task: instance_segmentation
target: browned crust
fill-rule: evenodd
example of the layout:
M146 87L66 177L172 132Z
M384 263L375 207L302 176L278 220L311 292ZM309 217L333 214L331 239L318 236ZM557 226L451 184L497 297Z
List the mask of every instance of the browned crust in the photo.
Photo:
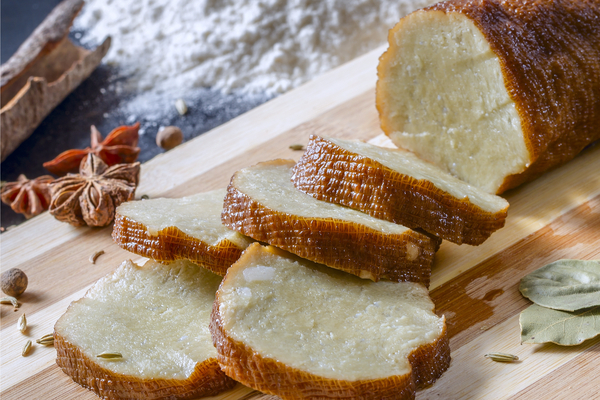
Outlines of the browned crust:
M262 241L290 252L303 258L365 278L374 280L387 279L394 281L410 281L419 282L428 286L434 254L439 244L436 240L420 233L410 230L403 234L385 234L376 230L351 222L331 218L325 219L313 219L284 213L267 207L237 189L235 185L237 173L231 179L224 202L222 221L224 225L256 240ZM287 165L291 168L295 162L288 160L275 160L262 164ZM410 260L407 252L407 246L418 252L416 258Z
M414 399L414 390L430 386L450 365L450 354L449 341L445 325L441 336L432 343L418 348L409 355L409 361L412 367L412 372L405 375L391 376L387 378L353 381L330 379L315 375L286 365L274 359L263 357L256 351L243 343L232 339L224 330L219 310L219 296L218 291L211 316L210 328L215 346L218 352L218 361L223 371L233 379L262 392L276 395L285 399Z
M600 3L596 0L516 0L510 1L488 0L451 0L433 5L425 10L461 13L471 19L482 33L499 59L508 93L516 105L532 162L523 172L506 177L497 194L509 189L536 178L551 168L561 165L574 157L587 145L600 138L600 22ZM377 104L381 114L383 108ZM393 31L400 29L398 24ZM387 131L383 123L382 130Z
M57 354L56 364L78 384L94 392L103 399L189 399L213 395L234 387L236 383L222 372L216 359L209 359L196 365L194 372L186 379L142 379L132 376L118 374L104 368L88 358L79 348L55 331L54 336L54 344Z
M495 213L488 212L473 204L468 199L458 199L448 193L441 190L429 181L416 179L393 170L370 158L349 151L336 145L327 139L311 135L309 143L303 156L295 166L292 180L296 188L320 200L341 204L364 212L374 217L401 224L414 229L421 228L427 232L458 244L466 243L472 245L482 244L494 231L504 226L508 207Z
M115 219L112 235L114 241L122 248L130 252L161 262L168 262L182 259L191 261L223 277L227 270L242 254L243 250L228 239L223 239L217 246L212 246L183 232L175 226L168 227L159 231L156 235L149 235L146 226L129 218L117 213Z

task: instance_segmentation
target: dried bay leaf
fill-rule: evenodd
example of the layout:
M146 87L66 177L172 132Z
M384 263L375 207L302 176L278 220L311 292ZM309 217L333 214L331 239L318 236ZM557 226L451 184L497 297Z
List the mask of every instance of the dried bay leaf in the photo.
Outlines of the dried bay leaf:
M521 281L519 289L524 296L541 306L558 310L571 311L592 307L600 306L600 260L587 261L579 260L559 260L537 270L524 277Z
M574 312L569 312L547 308L535 304L524 310L520 315L521 337L521 343L543 343L552 342L560 345L571 346L577 345L600 334L600 307L595 307L581 310Z

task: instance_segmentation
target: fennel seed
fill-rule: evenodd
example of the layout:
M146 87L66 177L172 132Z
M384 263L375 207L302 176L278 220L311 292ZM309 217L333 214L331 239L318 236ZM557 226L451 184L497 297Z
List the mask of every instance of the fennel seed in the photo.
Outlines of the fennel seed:
M293 144L289 146L290 149L295 151L299 151L304 149L304 146L301 144Z
M32 345L32 344L31 340L27 340L27 341L24 346L22 350L22 356L24 357L28 355L31 349Z
M123 358L122 354L117 352L104 352L100 354L96 356L96 357L105 359L111 361L115 361L122 360Z
M41 337L41 338L36 340L36 343L46 346L50 346L54 344L54 339L53 334L48 334Z
M490 354L486 354L483 356L491 359L491 360L499 362L514 362L519 360L518 356L506 353L488 353Z
M21 333L25 333L25 332L27 329L27 322L25 313L23 313L19 319L18 322L18 328Z

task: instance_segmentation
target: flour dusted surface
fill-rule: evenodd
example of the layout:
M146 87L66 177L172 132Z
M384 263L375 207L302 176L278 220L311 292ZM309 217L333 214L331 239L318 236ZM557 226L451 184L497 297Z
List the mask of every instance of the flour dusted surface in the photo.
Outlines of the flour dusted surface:
M117 66L128 79L129 89L135 92L147 92L156 100L177 98L194 88L209 87L228 92L238 89L242 94L263 93L270 95L285 92L330 69L385 43L388 31L403 16L415 9L431 4L432 0L205 0L88 0L74 26L85 31L84 42L98 42L108 35L112 35L112 46L105 60Z

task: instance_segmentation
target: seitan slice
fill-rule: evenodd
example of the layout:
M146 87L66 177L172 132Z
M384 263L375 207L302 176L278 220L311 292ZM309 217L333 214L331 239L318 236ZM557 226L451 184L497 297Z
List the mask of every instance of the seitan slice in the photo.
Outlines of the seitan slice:
M271 246L264 247L255 242L228 271L216 295L210 326L222 370L230 377L255 389L287 399L325 398L330 399L413 399L415 390L432 384L448 367L450 360L449 342L444 317L437 316L427 290L422 284L410 282L372 282L304 260Z
M500 193L539 176L547 170L570 160L591 142L600 139L600 95L600 2L596 0L556 0L552 1L522 0L507 1L495 0L476 1L450 0L413 13L402 19L389 33L389 49L382 56L378 67L377 102L382 129L398 146L412 151L465 181L491 193Z
M291 252L301 257L375 281L383 278L395 281L414 281L429 284L433 258L439 244L439 239L430 237L400 225L375 218L361 212L345 207L318 200L296 189L291 181L293 160L273 160L240 170L232 177L224 203L222 218L223 224L243 234Z
M479 245L495 231L504 226L509 204L505 199L485 192L454 177L407 151L385 148L362 142L312 136L303 156L294 168L292 180L296 188L318 199L344 205L359 210L375 217L401 224L414 229L421 228L427 232L458 244Z
M212 344L209 328L209 319L215 293L221 281L220 277L190 262L181 260L167 266L150 260L142 268L127 260L114 272L97 281L80 300L73 302L57 322L54 331L54 345L57 350L57 365L76 382L105 399L187 399L216 394L234 386L235 382L223 374L217 362L217 353ZM122 359L113 360L97 357L106 352L122 354Z
M251 243L250 239L222 225L220 218L226 189L222 189L176 199L161 198L123 203L117 208L112 236L115 242L121 247L133 253L159 261L166 262L181 259L187 259L223 276L230 265L238 259L244 249Z

